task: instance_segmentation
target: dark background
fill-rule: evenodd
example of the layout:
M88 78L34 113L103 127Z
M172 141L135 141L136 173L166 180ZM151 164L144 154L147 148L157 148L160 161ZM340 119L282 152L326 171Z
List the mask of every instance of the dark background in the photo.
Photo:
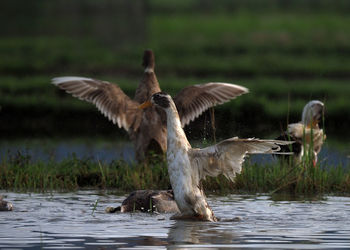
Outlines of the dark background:
M310 100L318 99L326 103L326 111L324 125L330 141L334 140L348 147L350 112L349 87L350 69L350 1L304 0L271 0L267 1L253 0L223 1L195 0L163 1L159 0L139 1L125 1L59 0L51 1L1 0L0 22L0 138L7 139L15 137L65 137L78 136L127 137L125 132L118 129L99 113L93 105L79 101L50 84L50 79L57 76L72 75L92 77L117 83L131 97L142 76L142 56L144 49L153 49L156 57L156 72L162 89L174 94L186 85L215 81L240 84L249 88L250 93L222 106L215 108L217 136L221 138L237 135L241 137L249 136L264 137L278 135L286 126L287 122L296 122L300 120L303 106ZM211 136L210 117L208 113L186 128L189 136L198 139Z

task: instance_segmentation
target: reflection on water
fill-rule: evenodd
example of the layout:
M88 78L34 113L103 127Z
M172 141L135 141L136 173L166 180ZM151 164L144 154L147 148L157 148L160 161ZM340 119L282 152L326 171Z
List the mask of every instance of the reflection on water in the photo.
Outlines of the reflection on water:
M24 155L30 155L34 162L38 160L47 161L51 160L58 161L74 156L80 159L90 159L108 163L114 160L123 159L128 162L135 162L135 154L133 146L131 142L122 140L118 141L98 140L83 138L73 138L59 141L55 140L45 139L28 140L2 141L0 143L0 159L7 156L16 154L19 152ZM348 166L350 162L350 158L345 153L325 145L322 149L319 155L319 161L322 166ZM248 159L253 163L258 162L262 164L268 163L275 160L271 155L253 155Z
M106 206L114 206L122 201L125 196L116 194L112 192L86 191L72 193L30 194L0 192L14 203L14 212L0 212L0 248L62 248L73 249L78 248L103 249L152 247L173 249L180 248L280 248L289 249L350 248L350 198L329 196L322 199L310 199L306 201L285 200L268 196L253 196L231 195L223 197L215 196L209 197L209 201L215 213L223 221L217 223L207 222L175 221L170 220L170 214L144 214L140 213L120 214L106 214L104 210ZM97 210L93 208L97 199ZM230 220L238 216L240 220Z

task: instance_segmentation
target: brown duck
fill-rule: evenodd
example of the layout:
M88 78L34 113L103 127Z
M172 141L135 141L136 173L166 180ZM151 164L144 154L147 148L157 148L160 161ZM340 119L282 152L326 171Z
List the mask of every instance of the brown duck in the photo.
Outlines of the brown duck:
M59 77L52 79L52 83L65 91L82 100L92 103L110 120L120 128L125 128L134 144L136 155L136 160L141 161L144 159L147 152L152 151L159 153L166 153L167 145L167 137L166 116L163 110L155 106L148 109L142 110L138 108L140 104L148 100L153 94L161 91L156 75L154 71L155 65L154 56L152 50L145 50L143 60L144 72L143 77L136 90L134 99L129 98L121 89L118 85L109 82L89 78L68 76L64 77ZM226 102L248 92L247 88L237 85L225 83L210 82L212 83L199 84L186 87L179 92L174 98L175 103L180 117L182 127L188 124L209 108Z
M127 212L133 212L137 211L144 212L148 212L171 213L175 213L180 212L174 199L173 190L138 190L133 192L122 202L121 206L115 207L107 207L105 211L109 213L120 212L124 213Z
M12 203L7 201L3 200L3 196L0 195L0 211L11 211L13 210L13 206Z

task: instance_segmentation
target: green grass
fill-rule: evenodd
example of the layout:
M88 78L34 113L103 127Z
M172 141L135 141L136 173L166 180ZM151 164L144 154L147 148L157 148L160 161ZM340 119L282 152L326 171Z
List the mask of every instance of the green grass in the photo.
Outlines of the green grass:
M100 25L107 21L113 29L104 39L98 34L84 32L97 16L90 13L73 18L62 14L61 7L55 11L39 7L43 2L33 7L37 14L34 19L29 16L24 4L19 18L11 22L12 12L6 10L2 29L5 33L0 40L0 136L7 138L24 136L28 137L79 136L94 134L126 137L126 132L116 128L91 105L62 92L49 83L52 77L67 75L78 75L116 82L129 96L133 96L143 71L141 64L143 49L150 48L154 50L156 58L156 72L162 89L174 95L184 86L212 81L231 82L249 87L250 93L224 105L215 108L216 134L218 138L226 138L231 136L258 137L277 136L281 130L286 128L287 121L296 122L300 120L303 106L311 99L318 99L326 103L325 126L329 141L337 137L347 142L349 137L350 111L349 86L350 72L350 6L347 0L332 1L328 0L311 1L307 0L284 1L272 0L263 1L255 0L222 1L218 2L175 0L168 1L150 0L145 10L141 10L141 25L133 24L129 27L129 19L122 20L107 17L111 15L124 17L113 10L99 16ZM97 163L86 160L70 159L60 162L33 162L26 156L18 156L12 159L0 160L0 188L45 190L75 189L88 186L106 188L112 187L127 190L146 188L168 188L167 172L164 163L157 163L151 168L139 165L128 166L125 162L115 162L111 164ZM329 167L330 171L301 167L291 169L286 165L251 165L247 163L234 184L221 177L209 179L205 184L209 190L262 192L285 191L298 193L319 192L349 192L349 172L339 167ZM210 115L205 114L186 128L187 135L201 140L210 129L206 124ZM91 2L86 2L84 6L91 10ZM28 30L29 25L35 32L20 32ZM12 10L21 11L13 3ZM65 27L72 21L72 27ZM77 31L81 34L72 36ZM130 34L124 31L130 29Z
M260 166L257 164L245 167L241 174L238 175L234 184L234 188L240 190L257 193L276 193L307 194L322 194L326 193L349 194L350 188L350 178L349 169L344 170L342 166L332 167L327 170L309 165L295 166L291 166L287 164L279 164Z
M320 0L316 1L310 0L295 0L286 2L282 0L267 0L263 1L255 0L235 0L237 1L223 0L218 2L191 0L170 0L165 2L161 0L150 0L150 6L153 11L166 14L187 13L193 14L193 9L203 12L209 13L216 12L230 13L238 11L263 12L267 12L272 11L282 13L289 12L308 13L313 11L330 13L346 14L350 8L349 3L345 0L340 0L335 2L331 0Z
M198 0L186 6L197 10L190 12L174 10L171 14L163 10L162 4L156 1L151 1L145 24L146 33L141 43L132 41L114 46L101 42L98 36L70 37L61 34L49 35L5 36L0 39L0 73L4 75L44 75L88 73L92 72L102 75L106 73L125 76L131 76L139 71L142 52L145 48L151 48L156 52L158 73L175 74L217 76L269 76L273 75L286 76L331 77L344 76L349 77L350 29L348 25L350 16L328 10L332 7L312 8L299 2L300 8L273 8L272 4L269 9L255 2L263 11L247 8L230 11L215 8L209 12L200 8ZM91 21L88 17L81 17L80 22ZM120 38L113 32L116 41ZM223 4L230 7L229 1ZM54 22L51 18L46 22ZM57 23L66 21L59 19ZM338 6L345 3L338 2Z
M318 164L314 165L315 159L313 141L313 131L311 130L309 135L306 135L304 130L304 146L303 144L304 152L300 162L293 158L286 158L280 159L278 163L273 165L260 166L256 163L249 168L245 168L242 172L236 179L236 188L241 189L245 189L256 192L267 192L273 194L278 192L294 194L302 194L307 195L312 194L335 193L348 193L350 190L350 169L343 166L321 168ZM310 137L311 145L306 145L307 137Z
M77 19L60 16L60 8L51 15L39 15L35 20L23 13L23 18L17 20L20 24L32 25L43 32L16 34L17 22L9 22L2 30L14 31L0 38L0 135L51 135L59 131L69 134L88 133L93 126L102 128L98 133L114 133L115 129L93 106L77 100L61 92L49 83L52 77L66 75L78 75L113 81L118 84L129 96L133 95L143 71L141 64L143 49L150 48L154 50L156 58L156 71L163 90L175 95L183 86L212 81L225 81L244 85L250 89L250 93L216 109L217 132L220 137L235 135L261 136L281 129L287 120L298 122L303 105L312 98L326 102L326 121L327 131L338 136L349 135L347 125L350 121L349 107L350 49L350 18L347 12L350 8L347 1L287 1L269 0L221 1L215 4L208 1L168 1L150 0L144 10L138 4L133 7L140 12L141 24L130 24L130 31L138 27L143 35L134 37L125 31L129 26L116 26L114 32L107 32L108 41L104 41L100 33L72 36L62 32L67 22L72 21L69 34L75 33L74 27L80 32L86 28L83 24L93 24L93 15L82 15ZM99 21L117 24L122 20L110 18L112 11ZM81 4L92 9L96 7L90 1ZM37 11L43 2L32 8ZM113 8L119 5L115 3L107 6ZM36 27L38 19L43 26Z
M58 162L32 162L29 155L17 155L1 161L0 166L0 189L11 189L19 191L32 190L38 191L57 190L73 190L81 188L116 188L127 191L138 189L167 189L169 185L167 174L167 169L163 162L152 164L152 167L140 164L129 165L123 161L112 162L111 164L106 164L89 160L81 160L74 157Z
M331 80L323 79L305 80L301 79L287 80L280 78L265 78L243 79L224 77L202 78L198 78L165 77L158 74L158 79L163 90L174 96L185 86L212 81L219 81L230 82L242 85L250 89L250 93L238 98L229 104L238 103L245 99L252 99L260 105L270 113L285 114L286 104L282 110L279 110L280 106L275 104L287 103L290 96L292 112L300 112L307 100L314 99L320 99L327 103L327 110L333 111L340 106L347 106L350 102L347 93L350 93L350 87L347 80ZM92 110L92 105L83 102L74 98L60 90L50 83L51 77L38 76L36 77L17 78L15 77L0 77L1 84L0 89L1 104L4 106L11 106L16 108L20 108L28 105L41 107L43 105L52 110L73 108L72 109ZM142 74L140 69L139 76L132 79L121 78L110 76L96 76L97 78L110 81L116 83L132 98ZM333 99L328 103L326 102Z
M43 192L58 190L68 191L83 188L113 188L125 191L141 189L168 189L170 186L166 164L163 160L157 160L148 164L128 164L122 161L113 162L108 164L78 159L74 157L58 162L32 162L29 156L19 154L0 161L0 189L9 189L19 191L25 191L29 190ZM247 161L244 165L242 173L237 175L234 184L222 176L214 178L208 178L203 183L206 192L227 193L270 193L313 194L327 194L331 193L350 194L350 165L345 168L340 166L331 167L327 170L312 166L311 162L295 166L288 164L273 163L268 165L251 164Z
M242 137L247 136L264 137L271 134L276 135L286 127L287 120L291 122L296 122L300 120L303 107L309 100L318 99L326 103L325 125L328 133L334 136L348 136L349 134L346 124L350 122L350 115L349 111L350 101L348 95L350 88L346 80L315 79L311 80L299 79L288 80L281 78L264 78L244 79L224 77L215 77L211 78L201 77L182 78L175 76L164 76L158 73L158 79L163 90L175 96L184 86L212 81L232 82L249 88L250 93L242 96L228 103L215 108L217 135L220 139L238 135ZM86 135L94 131L102 135L112 134L125 135L123 131L112 125L93 105L72 97L50 84L50 77L42 76L20 78L14 77L0 77L0 104L1 108L0 125L0 133L16 136L34 134L39 136L46 135L54 136L75 134L80 135ZM112 76L96 76L97 78L117 83L132 98L142 74L141 69L139 74L132 79ZM189 128L195 132L203 129L203 119L193 122ZM202 116L209 120L209 114ZM203 135L198 133L198 137Z

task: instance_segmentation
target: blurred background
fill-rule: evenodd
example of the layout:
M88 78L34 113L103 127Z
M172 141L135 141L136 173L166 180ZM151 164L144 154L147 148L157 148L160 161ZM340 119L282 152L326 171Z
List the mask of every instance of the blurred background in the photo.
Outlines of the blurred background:
M148 0L142 1L114 0L57 0L53 1L1 0L0 16L0 158L22 150L41 158L54 159L74 154L111 160L116 158L116 154L123 158L133 158L132 146L125 131L119 129L98 112L94 106L72 97L49 83L52 77L69 75L90 77L117 83L131 98L143 74L142 57L144 49L153 49L156 59L156 73L162 89L174 95L185 86L213 81L235 83L250 88L250 93L224 105L215 108L216 135L218 139L234 136L245 137L273 138L286 128L287 123L301 120L302 107L311 99L322 100L327 108L323 125L327 135L324 159L348 162L350 133L349 129L350 119L350 2L346 0L224 0L217 1L203 0ZM192 141L212 140L212 131L209 112L204 114L185 129Z

